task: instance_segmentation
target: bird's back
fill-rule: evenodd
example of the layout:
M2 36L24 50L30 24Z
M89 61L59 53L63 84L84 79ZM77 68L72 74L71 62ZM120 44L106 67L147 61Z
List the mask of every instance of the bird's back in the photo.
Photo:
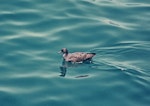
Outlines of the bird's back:
M94 55L97 55L94 53L88 53L80 52L77 52L73 53L69 53L68 55L64 56L65 61L72 62L82 62L87 60L91 60Z

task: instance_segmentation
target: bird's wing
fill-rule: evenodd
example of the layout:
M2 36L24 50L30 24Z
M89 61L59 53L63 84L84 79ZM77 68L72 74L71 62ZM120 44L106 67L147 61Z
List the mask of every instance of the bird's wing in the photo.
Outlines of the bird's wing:
M67 56L66 61L80 62L81 61L85 60L86 56L85 53L79 52L75 52L77 53L72 53Z

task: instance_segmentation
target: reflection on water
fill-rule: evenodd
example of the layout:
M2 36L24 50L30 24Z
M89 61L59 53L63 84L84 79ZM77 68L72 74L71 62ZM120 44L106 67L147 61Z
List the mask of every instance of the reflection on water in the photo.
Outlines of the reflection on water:
M61 75L59 76L65 77L67 70L67 68L63 66L60 66L61 73L60 71Z
M65 77L67 73L67 69L71 67L75 67L74 68L82 66L86 64L92 64L92 61L86 61L82 63L77 63L67 62L64 60L63 60L61 65L60 68L60 74L61 72L60 76ZM80 75L78 76L74 77L76 78L88 77L90 75Z

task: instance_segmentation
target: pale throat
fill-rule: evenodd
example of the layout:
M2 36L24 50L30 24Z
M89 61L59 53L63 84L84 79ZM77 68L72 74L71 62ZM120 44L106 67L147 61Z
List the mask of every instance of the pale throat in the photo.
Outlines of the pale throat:
M69 54L65 53L64 52L63 57L65 57Z

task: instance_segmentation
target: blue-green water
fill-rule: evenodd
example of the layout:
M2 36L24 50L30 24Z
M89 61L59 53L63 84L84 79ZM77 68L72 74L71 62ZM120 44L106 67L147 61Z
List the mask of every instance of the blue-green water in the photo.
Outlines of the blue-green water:
M149 106L150 102L150 0L0 0L0 106ZM63 47L67 48L72 52L78 51L93 52L98 53L93 59L93 64L84 64L68 65L66 70L62 68L62 60L61 55L57 53Z

